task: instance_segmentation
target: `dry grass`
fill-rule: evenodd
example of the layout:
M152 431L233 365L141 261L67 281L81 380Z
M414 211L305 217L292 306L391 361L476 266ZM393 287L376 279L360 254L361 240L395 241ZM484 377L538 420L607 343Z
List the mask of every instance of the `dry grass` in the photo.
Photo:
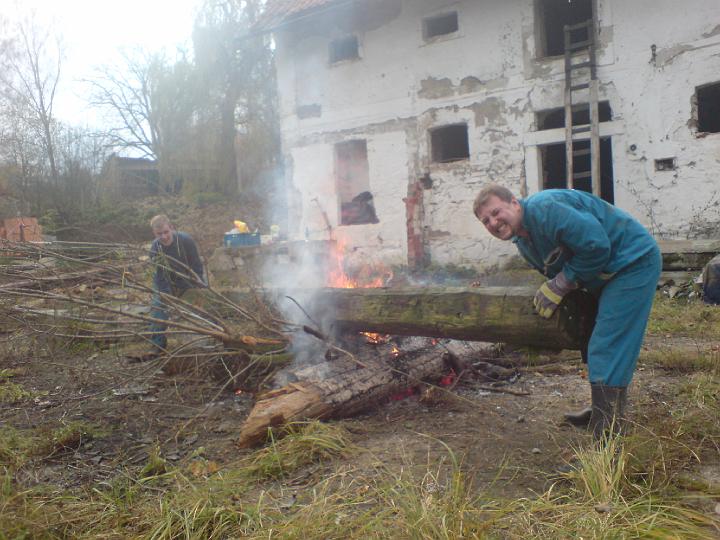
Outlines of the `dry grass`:
M658 292L656 296L648 324L648 333L652 335L667 335L717 339L720 334L720 309L716 306L707 305L697 298L683 298L671 299Z

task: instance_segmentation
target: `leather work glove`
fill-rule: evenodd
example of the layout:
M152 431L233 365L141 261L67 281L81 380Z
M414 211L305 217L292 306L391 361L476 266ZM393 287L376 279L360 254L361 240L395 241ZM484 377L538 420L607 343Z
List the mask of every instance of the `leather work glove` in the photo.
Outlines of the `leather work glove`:
M553 315L565 295L578 288L578 285L567 280L567 279L562 271L553 278L547 281L538 289L533 300L533 305L537 313L542 317L548 319Z

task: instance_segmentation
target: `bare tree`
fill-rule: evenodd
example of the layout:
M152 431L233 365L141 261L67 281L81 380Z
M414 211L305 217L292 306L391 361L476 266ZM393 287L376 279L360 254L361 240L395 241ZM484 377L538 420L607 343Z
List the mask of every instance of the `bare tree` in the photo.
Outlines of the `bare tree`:
M50 28L41 26L33 17L22 20L16 27L16 34L11 42L6 41L3 48L4 56L4 68L0 74L0 82L5 99L11 102L16 109L20 109L25 117L25 127L35 132L47 158L52 183L57 186L59 177L54 139L54 132L56 125L53 109L60 78L63 55L63 48L60 38Z
M154 107L153 88L153 75L165 62L159 55L148 55L139 50L124 54L125 65L115 66L104 66L98 69L97 77L86 82L91 85L92 91L91 104L105 111L109 116L108 121L112 126L107 133L110 144L119 149L129 149L138 152L144 157L159 159L161 154L162 142L157 114Z

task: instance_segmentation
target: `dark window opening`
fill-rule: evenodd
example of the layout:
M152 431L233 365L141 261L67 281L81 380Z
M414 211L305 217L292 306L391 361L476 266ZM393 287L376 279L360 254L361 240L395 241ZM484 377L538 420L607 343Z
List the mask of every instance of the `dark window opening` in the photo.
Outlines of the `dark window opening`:
M536 112L536 121L538 130L545 130L565 127L565 110L561 107ZM588 124L590 123L590 117L589 108L587 104L574 107L572 114L572 121L574 126ZM600 122L612 121L612 111L608 101L602 101L598 103L598 114Z
M445 14L427 18L423 20L423 31L424 39L427 40L438 36L451 34L458 31L458 15L456 11L451 13Z
M335 63L346 60L359 59L359 46L358 39L355 35L334 40L330 43L330 47L329 51L330 55L330 63Z
M566 177L567 172L565 143L558 143L540 147L542 171L542 189L567 188ZM601 177L600 184L601 198L610 203L614 204L614 182L611 137L600 139L600 169ZM591 167L589 154L583 156L575 157L573 169L575 173L589 172ZM590 178L575 179L575 189L592 193L592 183ZM578 141L573 144L574 151L590 149L590 141Z
M367 145L365 140L354 140L336 144L335 151L336 185L340 208L340 225L349 225L375 223L379 222L375 210L369 184L369 170L367 154Z
M434 129L430 132L431 138L431 147L432 161L438 163L455 161L469 158L468 128L466 124L457 124Z
M593 18L593 0L536 0L536 11L537 21L536 30L538 34L538 57L563 55L565 51L564 38L564 26L578 24ZM571 39L572 43L588 40L590 33L589 28L582 28L571 31Z
M720 132L720 83L716 83L696 88L698 132L716 133Z
M675 170L677 167L675 158L665 158L661 159L656 159L654 162L656 171L664 171Z

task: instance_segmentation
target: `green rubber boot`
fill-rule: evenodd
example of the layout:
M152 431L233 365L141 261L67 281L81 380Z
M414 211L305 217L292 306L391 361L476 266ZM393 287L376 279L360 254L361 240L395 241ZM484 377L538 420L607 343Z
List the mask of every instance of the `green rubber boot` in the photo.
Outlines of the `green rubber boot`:
M588 428L591 430L596 441L600 442L610 436L619 435L623 434L625 421L624 417L627 399L627 387L614 387L601 384L591 384L592 410Z

